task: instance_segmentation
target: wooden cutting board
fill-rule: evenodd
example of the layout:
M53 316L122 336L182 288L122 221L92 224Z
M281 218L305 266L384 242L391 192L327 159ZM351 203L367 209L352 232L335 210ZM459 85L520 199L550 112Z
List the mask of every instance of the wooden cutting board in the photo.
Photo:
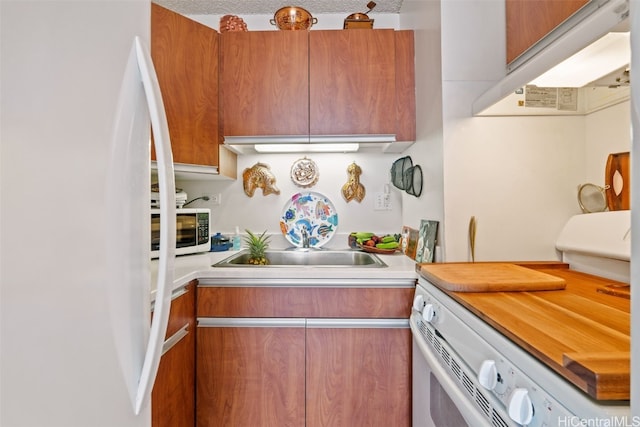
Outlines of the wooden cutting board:
M609 154L606 165L605 172L606 198L609 211L619 210L626 210L630 209L630 186L631 182L630 169L630 153L626 152Z
M560 290L565 288L567 282L562 278L510 263L490 262L486 263L454 263L420 264L420 274L431 283L445 290L455 292L491 292Z
M531 264L526 266L565 279L566 286L565 290L546 292L484 292L477 293L445 291L448 295L567 380L597 400L630 400L630 300L600 292L600 288L614 284L624 285L608 279L560 268L548 268Z
M630 299L630 284L619 283L617 284L611 284L607 285L597 288L597 291L603 293L620 297Z
M622 400L629 398L629 388L619 386L622 384L630 384L630 352L618 351L613 351L609 352L578 353L572 352L563 354L563 366L574 373L585 382L589 394L593 396L606 395L609 399Z

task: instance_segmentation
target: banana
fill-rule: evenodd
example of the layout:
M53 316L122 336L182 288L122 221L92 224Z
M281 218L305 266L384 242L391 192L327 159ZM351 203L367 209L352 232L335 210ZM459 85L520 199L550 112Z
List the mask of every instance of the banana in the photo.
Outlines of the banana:
M355 235L356 239L367 240L371 238L374 234L375 233L369 232L354 232L356 233L352 233L352 235Z
M396 240L394 236L392 235L385 235L381 240L382 243L386 243L395 242Z

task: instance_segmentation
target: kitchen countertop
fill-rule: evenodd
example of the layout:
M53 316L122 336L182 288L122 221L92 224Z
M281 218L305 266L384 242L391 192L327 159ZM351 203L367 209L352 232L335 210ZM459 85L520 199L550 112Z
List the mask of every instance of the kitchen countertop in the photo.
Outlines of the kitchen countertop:
M311 267L307 266L293 267L273 267L269 268L251 267L212 267L213 264L239 252L230 250L219 252L210 252L176 257L174 265L174 279L173 288L175 289L195 279L203 281L221 279L264 281L274 280L283 281L304 279L313 282L319 286L330 281L340 280L363 281L375 286L376 282L406 282L417 278L416 265L415 261L399 252L392 255L376 255L388 266L383 268L351 267ZM151 266L152 278L151 282L152 300L155 296L158 260L151 260Z
M448 295L559 374L594 398L600 400L630 400L630 304L628 298L608 294L602 291L608 286L624 284L615 281L570 270L566 264L524 263L520 265L566 280L566 288L561 290L506 292L458 292L440 288ZM481 263L474 266L482 267Z

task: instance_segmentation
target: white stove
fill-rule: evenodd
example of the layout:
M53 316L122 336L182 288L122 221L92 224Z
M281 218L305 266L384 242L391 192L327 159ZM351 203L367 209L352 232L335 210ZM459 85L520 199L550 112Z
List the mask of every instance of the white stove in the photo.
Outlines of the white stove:
M597 400L565 378L522 346L509 338L454 299L451 295L420 277L416 290L410 321L413 337L414 354L413 360L413 427L448 426L536 426L560 427L565 426L618 425L623 426L640 425L640 420L631 420L628 400ZM565 262L575 259L585 261L584 265L569 262L572 270L579 271L596 267L603 278L611 267L613 280L624 278L625 266L628 279L630 245L627 233L630 216L628 211L583 215L578 218L572 218L558 240ZM604 241L600 246L586 243L585 235L596 223L599 229L599 238Z

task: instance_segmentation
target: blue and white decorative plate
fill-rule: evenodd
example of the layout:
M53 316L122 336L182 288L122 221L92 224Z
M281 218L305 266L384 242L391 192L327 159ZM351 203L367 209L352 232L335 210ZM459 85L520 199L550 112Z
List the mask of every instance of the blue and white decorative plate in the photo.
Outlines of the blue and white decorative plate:
M302 247L302 229L306 227L309 237L309 243L310 247L320 247L327 243L333 236L336 231L338 223L338 215L332 202L325 196L317 192L305 191L293 195L291 199L285 205L282 216L280 220L280 227L282 232L285 237L293 246Z

